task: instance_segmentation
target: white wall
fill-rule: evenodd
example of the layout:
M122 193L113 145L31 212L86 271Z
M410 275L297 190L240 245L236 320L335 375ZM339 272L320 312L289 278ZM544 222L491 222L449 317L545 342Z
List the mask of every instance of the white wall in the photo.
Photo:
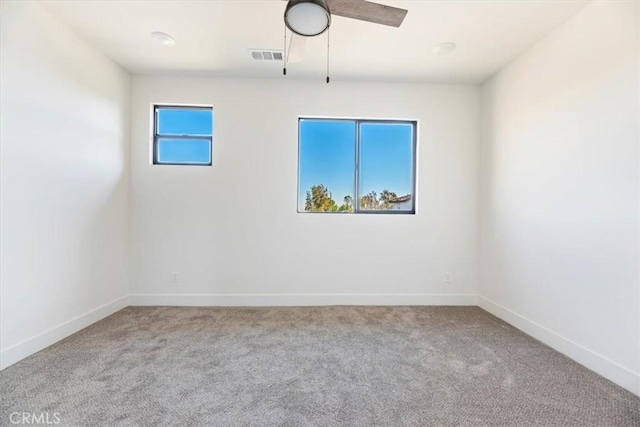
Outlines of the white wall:
M483 134L481 152L481 242L480 305L640 395L639 194L639 73L638 2L594 2L483 85L482 94Z
M270 305L295 304L475 304L477 265L477 149L479 137L479 87L462 86L324 82L320 69L317 81L297 81L292 79L246 80L136 76L132 79L132 198L132 303L137 304L210 304ZM299 115L317 116L419 119L417 215L330 215L297 213L297 120ZM214 166L208 167L151 166L150 161L150 105L154 103L212 104L215 116ZM171 272L179 272L179 283L171 283ZM451 272L452 284L445 283L445 273Z
M129 77L126 73L34 3L1 1L0 133L1 177L0 185L1 203L1 311L0 318L1 364L3 368L126 305L128 290L128 151Z

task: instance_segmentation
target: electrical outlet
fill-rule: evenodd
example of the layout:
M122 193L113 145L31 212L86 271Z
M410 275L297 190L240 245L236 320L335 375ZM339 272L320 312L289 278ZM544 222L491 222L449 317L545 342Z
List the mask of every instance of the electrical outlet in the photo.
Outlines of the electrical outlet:
M445 283L450 284L452 282L451 273L446 273L445 276Z
M179 273L177 272L172 272L171 275L171 282L176 283L179 281Z

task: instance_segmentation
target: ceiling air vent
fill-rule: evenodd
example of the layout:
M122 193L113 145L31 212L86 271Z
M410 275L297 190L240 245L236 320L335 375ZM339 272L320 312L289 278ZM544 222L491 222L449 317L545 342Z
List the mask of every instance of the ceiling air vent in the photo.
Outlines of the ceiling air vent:
M274 50L258 50L250 49L250 53L252 58L257 61L283 61L283 55L282 51Z

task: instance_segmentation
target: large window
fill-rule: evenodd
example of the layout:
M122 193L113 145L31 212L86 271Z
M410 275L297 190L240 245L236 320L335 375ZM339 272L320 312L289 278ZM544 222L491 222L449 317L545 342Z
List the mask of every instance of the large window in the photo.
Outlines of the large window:
M154 113L153 163L161 165L212 165L213 117L212 107L178 106L165 106L155 105Z
M300 118L299 123L299 153L298 212L365 213L415 213L415 180L416 122L411 121L361 120Z

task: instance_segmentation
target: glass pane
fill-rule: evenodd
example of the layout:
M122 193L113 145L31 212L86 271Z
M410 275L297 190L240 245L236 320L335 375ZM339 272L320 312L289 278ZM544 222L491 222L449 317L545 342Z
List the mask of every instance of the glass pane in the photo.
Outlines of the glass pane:
M360 155L359 198L361 210L391 210L412 211L414 206L413 185L413 125L406 123L361 123L360 128Z
M157 145L157 163L164 163L187 164L211 164L211 145L209 139L190 139L168 138L159 138Z
M161 135L202 135L211 136L213 131L213 113L211 109L195 109L163 108L158 108L158 126L157 133Z
M299 136L299 212L353 212L355 160L355 121L312 120L306 119L300 121Z

